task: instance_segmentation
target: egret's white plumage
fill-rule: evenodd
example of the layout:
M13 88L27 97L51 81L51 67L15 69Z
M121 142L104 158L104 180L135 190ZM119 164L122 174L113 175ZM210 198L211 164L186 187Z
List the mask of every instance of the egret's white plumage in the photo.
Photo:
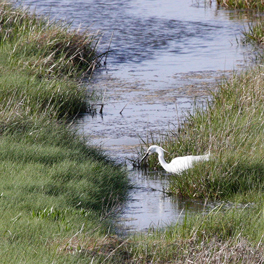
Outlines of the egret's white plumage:
M177 157L173 159L170 163L167 163L164 159L164 152L168 152L167 151L160 147L156 145L151 145L148 149L146 153L142 159L141 158L141 162L149 155L150 155L156 152L158 155L159 162L160 164L167 172L179 174L185 170L189 169L189 168L193 167L194 163L201 161L208 161L209 159L210 154L197 156L189 156Z

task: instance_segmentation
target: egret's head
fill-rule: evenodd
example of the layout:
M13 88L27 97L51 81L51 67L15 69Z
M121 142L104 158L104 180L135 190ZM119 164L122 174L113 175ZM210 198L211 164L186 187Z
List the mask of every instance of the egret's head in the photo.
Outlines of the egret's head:
M163 152L167 152L167 151L160 147L156 145L153 145L149 147L146 153L141 160L140 163L144 161L148 156L156 152L157 153L160 155L161 154L163 154Z

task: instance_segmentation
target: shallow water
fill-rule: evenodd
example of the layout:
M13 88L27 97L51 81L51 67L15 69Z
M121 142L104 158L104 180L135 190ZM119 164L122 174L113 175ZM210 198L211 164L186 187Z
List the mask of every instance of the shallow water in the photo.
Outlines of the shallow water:
M31 5L32 10L36 9L39 14L49 14L52 18L72 21L72 27L77 28L81 23L83 28L89 27L93 30L101 30L104 34L101 41L100 50L104 53L108 48L111 39L111 51L108 57L106 68L97 71L88 88L93 89L102 96L99 102L104 104L103 114L84 115L78 125L81 132L91 134L95 144L101 145L113 157L127 164L131 180L135 185L130 194L130 200L124 207L124 211L119 220L129 230L144 230L151 226L163 226L182 218L187 210L193 211L202 210L204 202L194 202L166 196L162 190L167 188L168 183L166 174L153 172L145 174L132 168L131 163L125 159L136 157L140 137L146 140L151 132L158 132L163 135L169 129L174 129L184 118L188 111L192 111L194 104L204 107L209 96L208 90L214 89L216 81L224 75L229 75L234 70L241 69L250 59L250 55L247 49L238 44L240 33L248 19L244 14L217 9L214 1L212 5L204 5L210 1L172 0L110 0L106 1L98 0L37 0L25 0L23 5Z

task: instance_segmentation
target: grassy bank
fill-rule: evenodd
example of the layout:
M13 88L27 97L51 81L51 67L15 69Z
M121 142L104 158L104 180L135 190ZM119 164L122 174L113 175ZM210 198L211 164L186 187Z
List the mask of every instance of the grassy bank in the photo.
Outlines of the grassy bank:
M100 64L100 55L96 53L97 44L100 38L100 36L86 32L69 31L69 25L52 22L44 18L39 18L34 15L29 15L26 11L22 11L18 9L13 9L11 5L1 2L1 16L0 21L1 25L0 40L0 64L1 74L0 79L1 95L0 99L2 109L15 109L30 115L37 113L43 113L55 118L65 116L72 116L80 112L86 110L86 87L82 86L76 79L87 73L91 73Z
M64 254L63 249L70 245L71 239L76 237L95 241L89 246L94 247L98 240L109 232L104 218L115 209L125 196L127 183L125 172L104 157L98 150L86 146L85 141L80 139L66 128L53 122L45 120L37 121L33 124L24 119L23 133L16 130L12 133L8 133L1 136L0 148L1 218L0 232L1 236L1 263L50 263L54 261L58 263L75 263L80 257L75 258L70 254Z
M68 122L70 118L87 109L87 97L91 96L84 85L80 82L80 77L91 73L99 65L101 57L96 50L100 36L86 32L69 31L69 25L52 22L45 18L38 18L1 1L0 6L0 137L0 207L1 213L0 236L0 255L1 263L86 263L95 258L100 259L101 250L110 239L110 221L106 218L113 213L125 198L128 185L125 171L111 161L99 150L87 145L89 138L84 139L73 131ZM77 254L84 243L94 254Z

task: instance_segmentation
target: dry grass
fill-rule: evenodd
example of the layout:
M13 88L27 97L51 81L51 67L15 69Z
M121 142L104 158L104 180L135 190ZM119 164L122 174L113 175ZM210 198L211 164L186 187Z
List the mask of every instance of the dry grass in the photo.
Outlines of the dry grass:
M224 7L228 8L237 9L249 9L256 10L260 11L264 9L264 1L262 0L217 0L217 4Z
M245 264L257 264L264 263L263 246L260 242L257 246L252 245L249 241L244 238L238 237L235 240L231 239L224 241L215 237L209 240L200 241L194 237L190 239L184 239L178 238L177 240L168 242L159 239L150 241L148 234L142 237L138 240L133 238L122 240L114 236L106 236L100 239L87 236L79 237L75 237L71 239L66 239L62 241L58 241L51 243L51 247L57 247L57 253L67 255L83 256L95 263L102 263L143 264L147 263L164 264L170 263L181 264L187 264L191 263L200 264L208 263L217 264L232 264L236 263Z

